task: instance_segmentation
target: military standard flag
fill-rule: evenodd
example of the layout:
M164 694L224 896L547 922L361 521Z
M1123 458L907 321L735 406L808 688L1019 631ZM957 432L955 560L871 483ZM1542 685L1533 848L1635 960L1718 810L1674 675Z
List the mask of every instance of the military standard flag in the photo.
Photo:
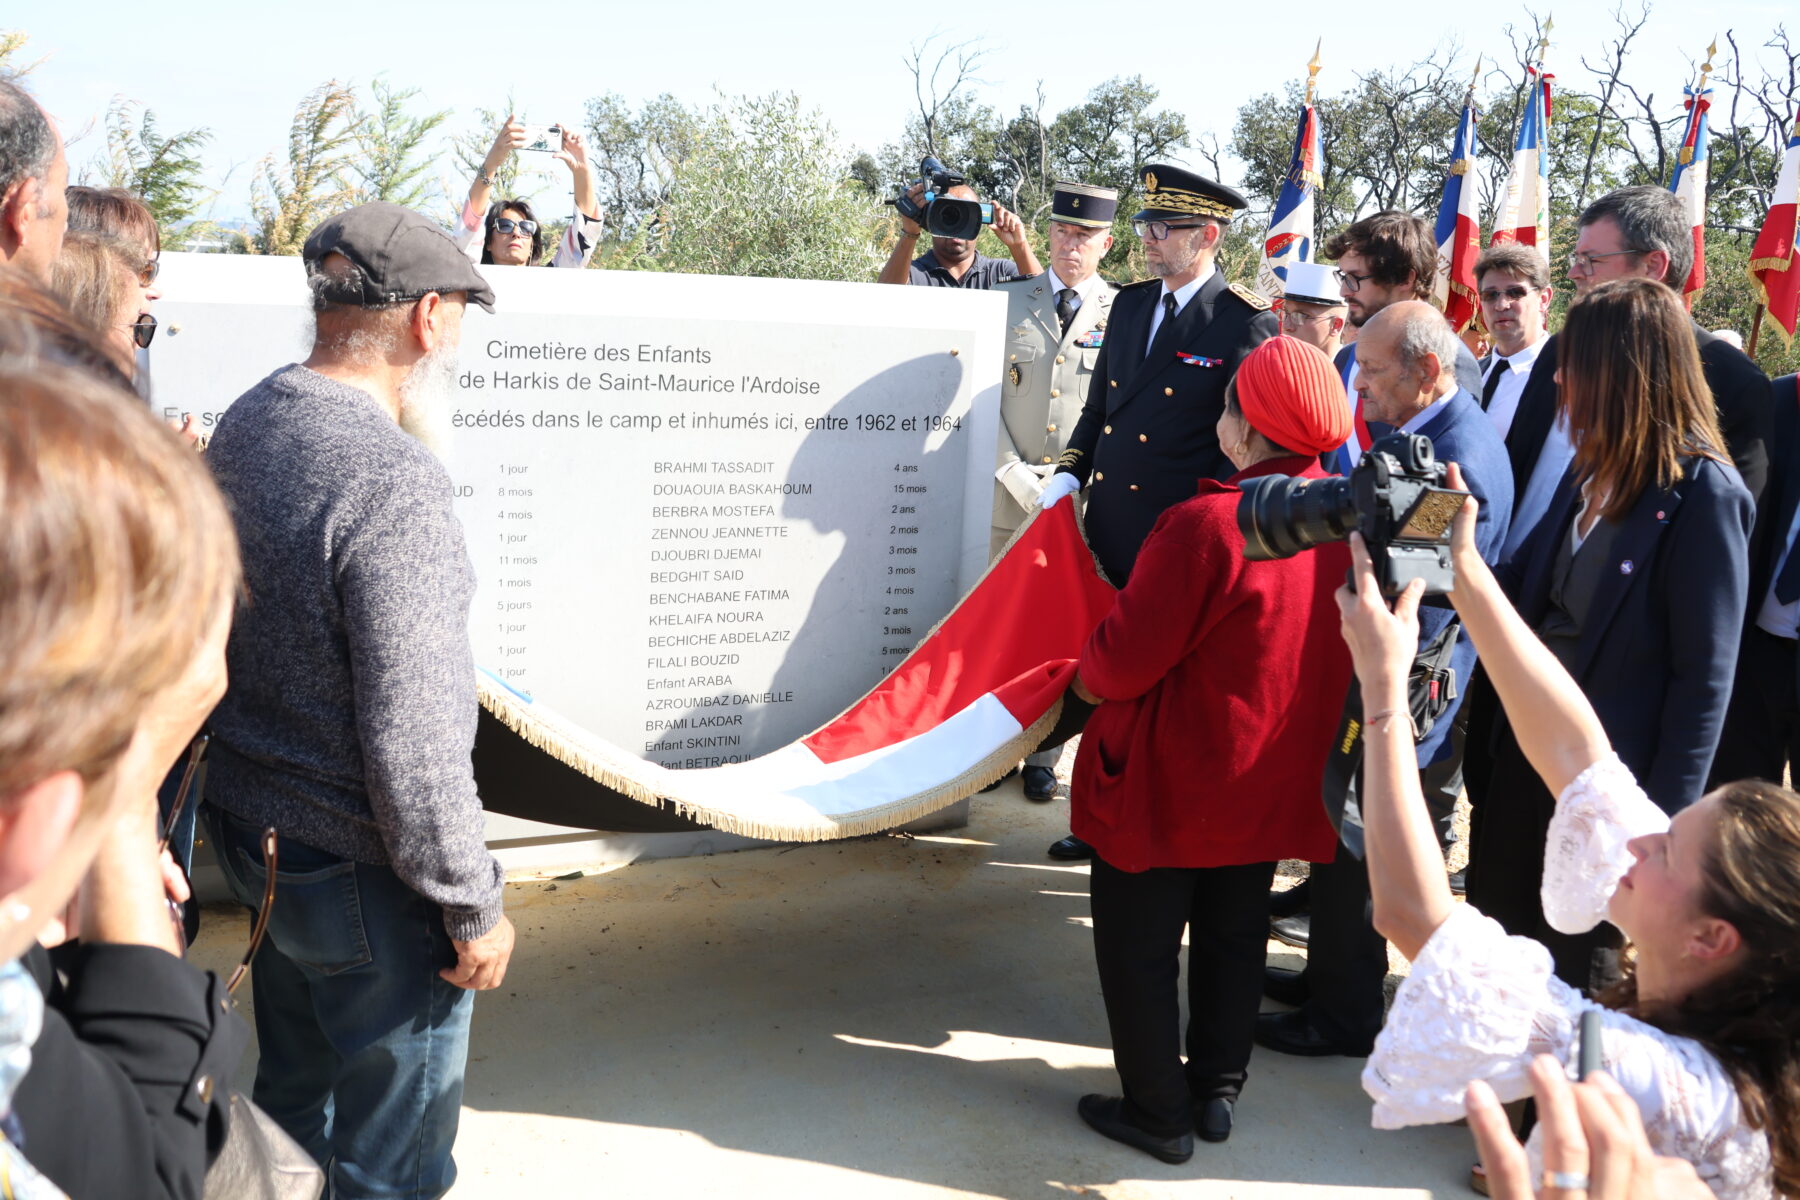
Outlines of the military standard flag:
M1683 202L1689 216L1694 249L1693 265L1681 289L1685 300L1691 308L1693 299L1704 286L1706 278L1704 234L1709 156L1707 145L1707 112L1710 106L1710 89L1685 88L1688 117L1670 188Z
M1275 301L1282 293L1289 263L1312 261L1315 226L1316 189L1321 183L1320 133L1315 108L1310 102L1302 106L1289 169L1272 211L1258 275L1257 290L1267 298Z
M1459 335L1472 323L1478 310L1474 264L1479 255L1480 241L1477 189L1474 184L1476 141L1476 110L1471 99L1465 102L1437 217L1435 235L1439 265L1434 280L1433 299Z
M1548 134L1551 115L1551 80L1555 77L1537 68L1527 68L1531 82L1515 140L1512 164L1489 245L1514 242L1535 247L1549 259L1549 187Z
M1797 111L1790 132L1773 199L1760 232L1752 248L1749 271L1767 315L1783 332L1784 340L1791 340L1796 332L1797 317L1800 313L1800 249L1797 245L1797 221L1800 217L1800 111Z

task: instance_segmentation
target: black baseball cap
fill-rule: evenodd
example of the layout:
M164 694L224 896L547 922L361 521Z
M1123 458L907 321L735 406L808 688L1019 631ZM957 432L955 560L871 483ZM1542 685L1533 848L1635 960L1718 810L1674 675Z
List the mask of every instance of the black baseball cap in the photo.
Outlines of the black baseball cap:
M439 225L413 210L392 203L372 202L344 211L321 222L306 239L302 255L309 278L320 275L322 261L332 253L341 254L359 270L349 277L326 276L320 294L328 301L367 307L416 300L428 293L466 292L468 301L494 312L494 293L487 282Z

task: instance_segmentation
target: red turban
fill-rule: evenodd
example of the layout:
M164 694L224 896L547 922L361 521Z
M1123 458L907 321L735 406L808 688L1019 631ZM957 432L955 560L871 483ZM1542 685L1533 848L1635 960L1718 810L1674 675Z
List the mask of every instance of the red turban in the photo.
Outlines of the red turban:
M1341 378L1331 361L1318 348L1289 336L1279 336L1263 342L1245 358L1234 379L1237 402L1248 424L1275 444L1300 453L1318 455L1342 446L1352 432L1352 415Z

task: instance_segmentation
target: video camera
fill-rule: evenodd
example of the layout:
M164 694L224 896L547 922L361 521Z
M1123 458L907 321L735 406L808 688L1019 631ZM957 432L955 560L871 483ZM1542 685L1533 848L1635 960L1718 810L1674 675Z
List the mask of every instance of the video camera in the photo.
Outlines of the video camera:
M993 204L945 197L942 193L967 184L966 176L948 171L936 157L926 156L921 161L921 177L901 187L897 198L887 201L904 216L918 223L934 236L966 240L972 240L978 236L982 226L993 224ZM916 205L906 194L911 186L923 182L928 187Z
M1426 594L1444 594L1454 589L1454 575L1449 545L1452 521L1469 493L1445 487L1447 468L1435 460L1431 440L1425 436L1394 433L1379 440L1367 451L1349 476L1310 481L1276 474L1243 481L1237 523L1245 539L1244 557L1255 562L1284 558L1321 544L1344 540L1353 531L1362 533L1382 595L1393 598L1414 579L1424 579Z

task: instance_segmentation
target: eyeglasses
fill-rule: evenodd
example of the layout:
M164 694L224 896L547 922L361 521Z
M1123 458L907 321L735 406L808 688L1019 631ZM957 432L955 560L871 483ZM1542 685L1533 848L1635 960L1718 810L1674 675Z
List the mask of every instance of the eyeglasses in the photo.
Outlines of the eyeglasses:
M1592 275L1594 264L1598 261L1625 254L1640 254L1648 252L1640 249L1626 249L1618 251L1599 253L1575 252L1570 255L1568 260L1570 275Z
M1174 223L1158 220L1140 220L1134 219L1131 223L1133 231L1140 239L1158 241L1166 240L1172 231L1205 227L1205 222Z
M1373 274L1357 274L1341 270L1334 270L1333 275L1342 288L1352 293L1358 292L1363 283L1373 278Z
M1479 298L1482 303L1491 305L1499 303L1503 300L1518 302L1529 296L1534 289L1519 284L1502 289L1484 289L1479 294Z
M227 994L234 993L251 966L265 935L274 903L278 864L278 836L274 827L264 828L261 838L261 846L265 879L264 893L253 923L250 938L242 959L232 972L226 984Z
M1330 317L1332 314L1330 309L1310 313L1289 305L1284 305L1281 317L1281 322L1284 327L1296 327Z
M151 344L157 329L157 320L154 315L147 313L140 313L136 322L121 326L133 330L133 344L140 349L147 349Z
M495 220L494 227L500 234L511 235L515 230L528 236L533 235L538 231L539 227L538 223L532 220L506 218L502 217Z
M158 277L160 270L160 259L152 258L144 266L139 269L138 278L140 286L148 289Z

